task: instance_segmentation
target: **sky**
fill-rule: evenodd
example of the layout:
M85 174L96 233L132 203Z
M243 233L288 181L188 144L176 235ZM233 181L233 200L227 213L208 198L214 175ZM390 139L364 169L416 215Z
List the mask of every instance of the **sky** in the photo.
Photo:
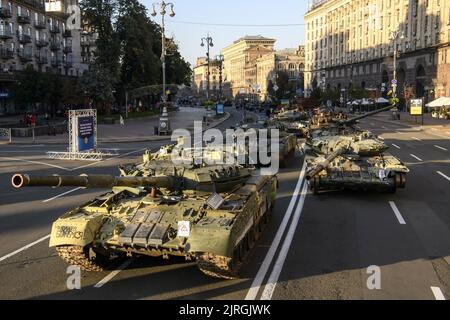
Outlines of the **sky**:
M220 54L220 50L240 38L247 35L259 35L276 39L275 49L293 48L304 43L304 34L303 17L307 9L308 0L176 0L172 0L176 16L172 18L166 15L166 36L170 37L174 36L179 45L182 56L194 66L197 57L206 56L206 47L200 47L201 39L209 34L213 39L214 46L211 50L211 57ZM193 23L247 25L272 25L268 27L254 26L218 26L193 24ZM152 3L157 1L145 0L140 1L147 6L150 14ZM162 22L159 14L152 19L158 23ZM292 26L273 26L289 24Z

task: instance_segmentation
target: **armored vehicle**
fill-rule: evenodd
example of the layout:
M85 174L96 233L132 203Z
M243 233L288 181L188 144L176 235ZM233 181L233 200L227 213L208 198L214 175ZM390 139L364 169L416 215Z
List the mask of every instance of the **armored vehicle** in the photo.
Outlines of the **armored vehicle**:
M196 261L199 269L209 276L221 278L234 278L245 256L257 239L264 226L268 222L275 200L277 185L276 176L259 176L259 171L235 165L209 166L170 166L166 164L155 168L150 177L119 177L104 175L58 176L32 176L24 174L17 174L12 177L12 185L17 188L37 186L59 187L74 186L85 188L112 188L108 192L82 205L67 212L53 223L49 247L54 247L61 258L68 263L80 266L84 271L99 271L108 266L114 258L122 256L147 256L168 258L172 256L184 256L187 260Z

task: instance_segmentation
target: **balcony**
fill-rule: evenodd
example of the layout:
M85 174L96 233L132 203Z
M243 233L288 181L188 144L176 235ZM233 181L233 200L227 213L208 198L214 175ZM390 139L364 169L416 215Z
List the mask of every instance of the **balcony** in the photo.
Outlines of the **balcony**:
M50 44L50 50L55 51L59 51L61 49L61 45L60 43L55 41L51 41Z
M32 43L31 42L31 37L30 35L22 34L18 34L18 39L19 43L24 44Z
M42 21L35 21L34 24L35 29L46 29L46 22L41 20Z
M57 58L53 58L52 57L51 62L52 67L57 67L61 66L61 59Z
M68 61L64 61L63 64L65 68L72 68L73 66L73 62L70 60L66 60Z
M20 14L20 16L18 13L17 18L17 22L20 24L30 24L31 22L31 17L28 15L24 14Z
M66 30L68 29L64 30L63 35L63 37L67 38L71 38L72 37L72 33L71 30Z
M60 33L60 29L59 26L54 25L50 25L49 29L51 33L58 34L56 33Z
M12 49L8 48L0 48L0 58L5 59L13 59L14 57L14 51Z
M3 19L10 18L12 17L12 13L10 9L6 8L0 8L0 18L5 18Z
M12 36L12 32L8 29L0 29L0 39L4 40L9 39L10 39L14 36Z
M34 59L33 58L31 50L27 50L19 49L18 54L19 57L22 62L30 62Z
M72 53L72 46L70 45L65 45L63 48L63 52L66 53Z
M36 55L36 60L37 64L41 65L48 64L48 58L49 57L45 56Z
M47 40L43 39L36 39L36 42L35 43L37 47L44 47L48 46L49 42Z

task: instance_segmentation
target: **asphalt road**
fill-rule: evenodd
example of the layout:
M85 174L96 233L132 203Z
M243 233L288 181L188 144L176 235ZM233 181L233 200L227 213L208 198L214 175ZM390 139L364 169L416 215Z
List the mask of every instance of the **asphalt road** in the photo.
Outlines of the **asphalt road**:
M394 195L347 192L335 192L312 196L304 185L302 170L303 161L300 153L293 162L279 173L280 187L272 221L242 267L239 280L218 280L203 276L193 263L187 263L182 259L165 260L145 257L132 260L109 271L95 273L82 272L82 290L67 290L67 265L56 256L54 249L48 247L48 235L53 221L65 211L103 192L98 190L35 188L15 190L10 186L10 178L13 172L44 174L118 173L117 165L126 162L138 162L144 148L155 149L165 142L107 145L121 149L119 157L93 164L84 162L47 160L44 152L50 150L63 150L66 146L0 146L0 278L2 299L263 299L434 299L450 297L450 140L390 123L384 123L370 119L362 122L363 126L381 135L391 147L390 152L408 164L410 170L406 190L400 190ZM381 289L368 290L368 266L379 266ZM233 110L230 118L218 128L222 130L234 125L243 115Z

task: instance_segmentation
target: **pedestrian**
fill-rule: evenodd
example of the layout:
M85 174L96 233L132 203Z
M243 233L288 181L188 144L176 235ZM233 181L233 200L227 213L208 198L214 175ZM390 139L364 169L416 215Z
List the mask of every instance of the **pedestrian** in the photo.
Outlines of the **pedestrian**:
M35 114L34 113L31 115L30 122L32 127L34 128L36 125L37 119Z
M120 125L123 126L125 125L123 116L121 114L120 116Z

